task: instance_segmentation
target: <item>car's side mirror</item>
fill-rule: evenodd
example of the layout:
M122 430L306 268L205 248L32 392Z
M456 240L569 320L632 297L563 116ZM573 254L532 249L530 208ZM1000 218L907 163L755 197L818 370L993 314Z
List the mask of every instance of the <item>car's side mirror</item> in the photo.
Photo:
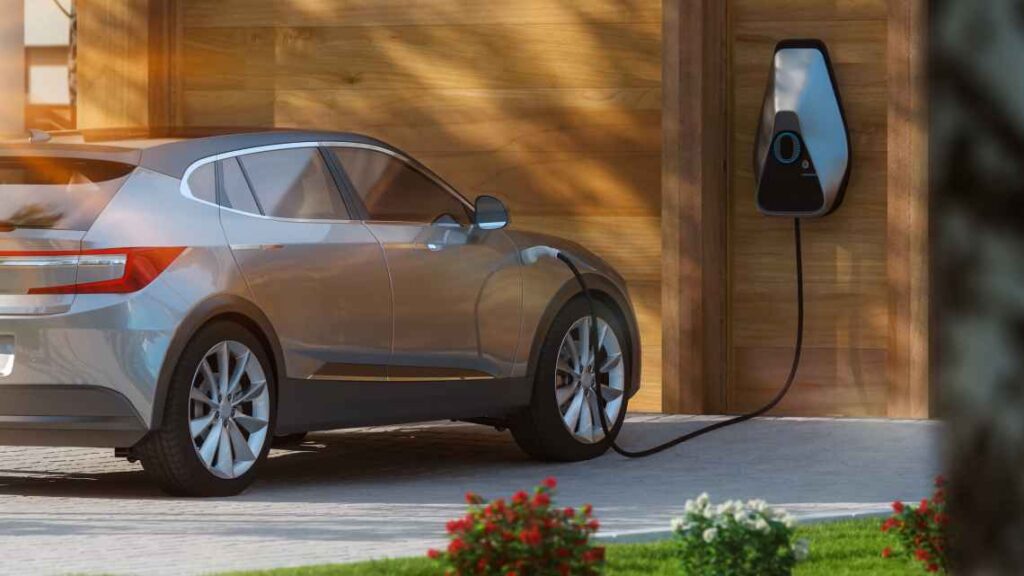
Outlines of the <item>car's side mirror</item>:
M498 199L492 196L483 195L478 197L475 202L475 225L483 230L494 230L501 229L507 226L509 222L509 214L504 204Z

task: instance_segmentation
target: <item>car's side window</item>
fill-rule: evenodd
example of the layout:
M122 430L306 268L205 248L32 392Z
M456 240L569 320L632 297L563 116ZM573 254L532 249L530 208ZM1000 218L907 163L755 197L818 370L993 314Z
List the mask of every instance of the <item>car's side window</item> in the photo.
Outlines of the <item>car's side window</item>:
M423 174L402 161L387 154L373 150L351 147L329 147L348 176L355 190L363 200L371 220L382 221L424 223L455 222L465 226L471 222L465 205Z
M222 195L220 202L222 206L244 212L256 214L262 214L243 172L236 158L229 158L221 161Z
M216 186L215 167L214 163L207 163L194 170L188 179L188 187L193 197L197 199L212 203L216 203Z
M266 215L284 218L342 220L349 219L349 215L330 173L317 147L303 147L248 154L238 158L260 206Z

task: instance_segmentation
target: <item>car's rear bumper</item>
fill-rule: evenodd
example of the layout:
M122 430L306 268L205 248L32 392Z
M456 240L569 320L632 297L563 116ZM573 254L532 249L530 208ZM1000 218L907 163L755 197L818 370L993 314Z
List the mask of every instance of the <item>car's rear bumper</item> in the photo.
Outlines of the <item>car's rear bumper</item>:
M85 385L0 385L0 445L86 446L91 447L129 447L135 445L147 432L146 426L126 397L112 389Z

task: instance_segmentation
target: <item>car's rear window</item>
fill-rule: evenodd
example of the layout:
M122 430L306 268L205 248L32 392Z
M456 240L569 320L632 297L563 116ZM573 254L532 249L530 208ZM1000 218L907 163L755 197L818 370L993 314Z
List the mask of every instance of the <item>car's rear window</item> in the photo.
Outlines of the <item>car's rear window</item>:
M87 230L123 184L134 168L132 165L110 161L61 157L0 157L0 232L21 228L72 230Z

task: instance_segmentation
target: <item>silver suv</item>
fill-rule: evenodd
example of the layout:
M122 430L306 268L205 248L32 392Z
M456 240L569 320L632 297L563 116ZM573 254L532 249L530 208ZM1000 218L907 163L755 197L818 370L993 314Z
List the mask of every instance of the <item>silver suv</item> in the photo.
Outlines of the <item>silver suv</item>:
M505 229L509 216L500 201L483 195L472 204L422 164L383 142L353 134L279 131L176 140L123 141L113 145L50 142L0 147L0 444L112 447L142 465L167 492L183 495L231 495L248 487L272 443L300 439L307 431L440 419L457 419L510 428L523 450L540 459L577 460L599 456L609 445L597 417L599 393L616 435L639 380L639 339L624 280L600 259L571 242ZM591 355L589 310L571 273L556 255L569 254L581 268L598 302L597 357Z

